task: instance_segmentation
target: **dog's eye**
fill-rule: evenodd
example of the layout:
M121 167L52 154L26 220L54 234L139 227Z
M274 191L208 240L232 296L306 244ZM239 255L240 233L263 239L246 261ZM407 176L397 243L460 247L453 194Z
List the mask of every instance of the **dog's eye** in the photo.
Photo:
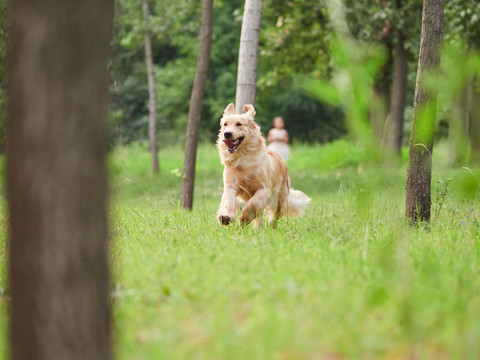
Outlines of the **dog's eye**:
M237 123L236 126L239 127L237 126L242 126L242 124L241 123Z

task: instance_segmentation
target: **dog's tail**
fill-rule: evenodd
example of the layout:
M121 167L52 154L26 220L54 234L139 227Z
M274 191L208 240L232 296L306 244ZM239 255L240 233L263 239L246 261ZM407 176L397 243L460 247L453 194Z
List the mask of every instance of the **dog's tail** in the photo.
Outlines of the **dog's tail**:
M301 191L290 188L289 194L287 200L287 217L299 217L303 216L306 208L311 200L306 194Z

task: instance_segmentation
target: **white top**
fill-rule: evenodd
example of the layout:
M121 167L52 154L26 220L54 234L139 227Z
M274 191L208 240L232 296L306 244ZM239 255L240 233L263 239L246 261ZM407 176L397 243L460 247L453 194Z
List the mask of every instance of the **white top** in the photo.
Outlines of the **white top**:
M290 152L289 147L284 141L278 140L274 140L268 147L268 149L274 151L278 154L284 159L287 160L289 156ZM269 133L270 136L273 136L274 139L284 139L287 134L286 130L284 129L280 129L272 128Z

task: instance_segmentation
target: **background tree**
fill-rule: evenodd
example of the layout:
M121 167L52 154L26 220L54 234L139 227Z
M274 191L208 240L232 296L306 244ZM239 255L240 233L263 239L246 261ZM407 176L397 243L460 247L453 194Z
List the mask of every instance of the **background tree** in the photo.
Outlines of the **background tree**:
M201 117L201 110L208 70L212 40L213 12L213 0L203 0L201 39L200 51L198 57L197 69L191 96L189 112L189 118L186 131L185 156L182 181L181 204L182 208L191 210L193 205L196 156L199 134L199 129Z
M153 173L158 173L159 171L158 151L157 147L156 126L156 111L155 88L155 84L153 68L150 28L150 13L147 0L142 0L142 10L145 23L145 32L144 36L145 40L145 57L147 69L147 73L149 94L149 118L148 127L150 150L152 161L152 167Z
M417 224L419 220L429 222L431 203L431 168L433 144L433 135L436 111L436 92L426 88L426 77L439 67L440 59L440 49L442 37L444 10L444 0L424 0L422 15L422 26L418 68L412 118L412 128L409 146L409 157L407 169L405 214L412 224Z
M457 0L452 0L445 3L445 42L449 50L448 69L447 74L451 75L445 87L452 92L453 104L449 101L444 102L450 107L446 111L449 125L448 134L450 149L449 154L451 163L465 164L468 160L478 163L480 159L480 115L478 109L478 105L480 101L479 65L480 35L480 6L476 3Z
M405 33L403 29L395 29L395 39L393 47L393 71L391 92L390 109L386 126L386 137L385 141L386 147L394 153L399 155L401 150L403 137L404 117L405 106L406 102L407 90L408 60L408 54L405 48ZM400 12L403 5L402 0L395 0L396 13Z
M246 104L255 104L256 81L259 37L260 31L260 24L262 13L262 0L246 0L245 4L240 41L237 78L236 95L235 103L237 113L243 112L243 106Z
M375 83L374 92L377 105L371 111L372 120L379 142L393 154L399 154L403 141L404 115L407 96L409 91L408 84L408 59L415 60L418 53L418 42L420 31L420 24L422 5L422 1L416 0L397 0L389 2L377 0L370 0L366 3L356 1L345 0L347 20L351 31L355 38L361 41L381 44L387 52L387 57L383 67L379 72Z
M9 304L11 359L111 359L110 312L107 230L106 124L108 83L107 68L113 11L113 1L77 0L56 1L52 0L34 1L10 1L9 46L8 60L7 193L9 208L9 285L11 300Z

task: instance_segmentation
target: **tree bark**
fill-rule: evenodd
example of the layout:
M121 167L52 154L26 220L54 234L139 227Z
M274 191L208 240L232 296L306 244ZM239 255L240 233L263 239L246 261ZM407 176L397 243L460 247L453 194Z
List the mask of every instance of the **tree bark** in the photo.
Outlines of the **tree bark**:
M145 25L145 54L147 71L149 94L149 140L152 163L152 169L153 173L158 173L159 169L158 152L156 134L156 110L155 87L153 68L150 31L149 21L150 13L147 0L142 0L142 7Z
M398 42L394 44L394 54L393 77L389 116L386 137L386 148L395 154L400 154L403 136L404 114L406 100L407 86L408 56L403 43L404 37L400 33Z
M201 111L208 71L212 39L213 13L213 0L203 0L202 18L201 39L200 50L198 58L196 74L192 91L189 110L189 115L186 133L185 156L182 181L181 204L181 208L191 210L193 206L193 202L196 158L199 133L199 129L201 118Z
M255 104L256 79L260 25L262 13L262 0L246 0L242 24L239 54L237 78L236 97L236 113L244 112L243 107L246 104Z
M10 2L8 69L7 176L7 195L9 210L9 287L11 298L9 305L10 322L9 335L12 360L48 359L112 359L110 313L107 227L107 175L106 171L108 82L107 66L113 14L113 0L62 0L25 0Z
M433 133L435 120L436 102L436 94L426 89L424 83L424 79L427 74L438 68L440 60L440 48L442 36L443 22L444 0L423 0L421 40L412 118L412 128L409 146L409 158L407 168L406 191L406 203L405 214L413 226L420 221L426 222L430 221L431 195L431 159L433 147Z

